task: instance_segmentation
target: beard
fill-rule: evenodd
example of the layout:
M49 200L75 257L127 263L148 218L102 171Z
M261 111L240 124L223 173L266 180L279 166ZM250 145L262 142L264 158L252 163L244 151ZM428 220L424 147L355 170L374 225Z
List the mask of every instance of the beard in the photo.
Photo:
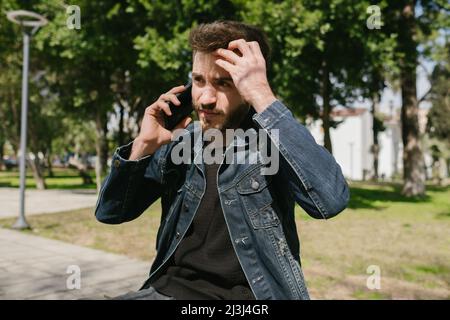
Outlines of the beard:
M238 128L241 123L245 117L248 113L250 106L248 103L241 103L235 110L228 114L222 112L214 109L204 108L197 104L192 104L197 114L197 116L200 121L202 127L202 131L213 128L225 132L226 129L233 129ZM203 110L201 109L217 112L217 115L213 116L212 119L207 119L203 117L200 117L199 110Z

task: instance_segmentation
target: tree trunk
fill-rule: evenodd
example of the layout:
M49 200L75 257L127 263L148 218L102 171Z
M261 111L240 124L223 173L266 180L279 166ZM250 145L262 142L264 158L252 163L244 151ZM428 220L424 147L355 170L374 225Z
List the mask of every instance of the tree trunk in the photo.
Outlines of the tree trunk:
M420 135L418 117L418 107L416 91L417 46L415 38L416 28L416 23L414 14L415 4L415 0L408 0L403 9L401 19L401 26L399 37L399 45L404 57L400 64L401 76L402 106L401 114L402 128L403 152L403 166L404 184L402 192L405 196L425 196L425 179L424 160L420 144Z
M51 149L48 149L46 155L45 160L46 158L47 165L48 177L54 177L54 174L52 164L52 154Z
M118 141L118 145L120 146L124 145L124 110L125 108L123 104L119 101L118 106L119 104L119 122Z
M46 185L45 180L43 173L43 169L41 165L40 161L37 155L33 153L33 157L30 157L27 159L33 174L34 180L35 180L37 189L41 190L45 190L46 189Z
M378 181L379 174L378 174L379 152L380 149L378 139L378 132L377 121L376 116L379 99L379 95L376 92L373 96L371 114L372 112L372 118L373 122L372 124L373 142L372 149L371 149L373 156L373 177L372 177L374 181Z
M88 173L88 165L84 155L80 157L72 157L69 161L69 166L77 169L79 174L83 181L83 184L92 184L93 182L92 178L91 177Z
M96 152L97 156L95 172L96 172L96 179L97 191L100 191L103 176L105 175L107 166L107 162L108 150L106 134L107 134L107 116L100 110L98 110L96 116Z
M5 168L6 170L4 163L3 156L4 158L4 141L0 141L0 171L4 170Z
M328 66L326 61L323 61L322 68L323 73L322 86L322 93L323 105L322 118L324 134L324 146L332 155L332 146L330 134L330 114L331 110L330 101L330 86Z

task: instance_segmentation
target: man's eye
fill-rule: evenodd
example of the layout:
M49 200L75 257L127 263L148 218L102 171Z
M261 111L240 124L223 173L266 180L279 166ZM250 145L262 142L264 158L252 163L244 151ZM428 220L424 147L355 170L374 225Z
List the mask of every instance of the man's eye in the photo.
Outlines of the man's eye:
M230 87L230 84L228 82L224 81L218 81L217 84L218 85L222 87L226 87L224 88Z

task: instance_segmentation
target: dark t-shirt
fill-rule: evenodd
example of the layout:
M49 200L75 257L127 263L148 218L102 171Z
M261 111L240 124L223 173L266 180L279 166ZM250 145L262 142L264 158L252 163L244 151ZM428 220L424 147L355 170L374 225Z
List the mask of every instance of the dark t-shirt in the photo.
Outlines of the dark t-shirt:
M232 245L220 203L217 187L217 171L220 164L205 165L206 175L206 190L195 217L188 231L162 273L151 285L161 293L180 299L223 299L230 300L237 299L244 300L255 299L244 274Z

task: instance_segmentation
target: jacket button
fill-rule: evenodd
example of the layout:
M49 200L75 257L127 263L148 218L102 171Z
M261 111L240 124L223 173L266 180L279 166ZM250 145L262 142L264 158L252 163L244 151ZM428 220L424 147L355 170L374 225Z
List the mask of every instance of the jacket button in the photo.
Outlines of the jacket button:
M259 187L259 183L257 181L253 180L252 181L251 185L252 189L257 190Z
M184 203L183 206L184 210L187 211L188 211L189 207L187 203Z
M119 168L120 166L120 160L116 159L115 161L114 159L114 164L115 168Z
M179 239L181 235L178 231L176 234L176 239Z

